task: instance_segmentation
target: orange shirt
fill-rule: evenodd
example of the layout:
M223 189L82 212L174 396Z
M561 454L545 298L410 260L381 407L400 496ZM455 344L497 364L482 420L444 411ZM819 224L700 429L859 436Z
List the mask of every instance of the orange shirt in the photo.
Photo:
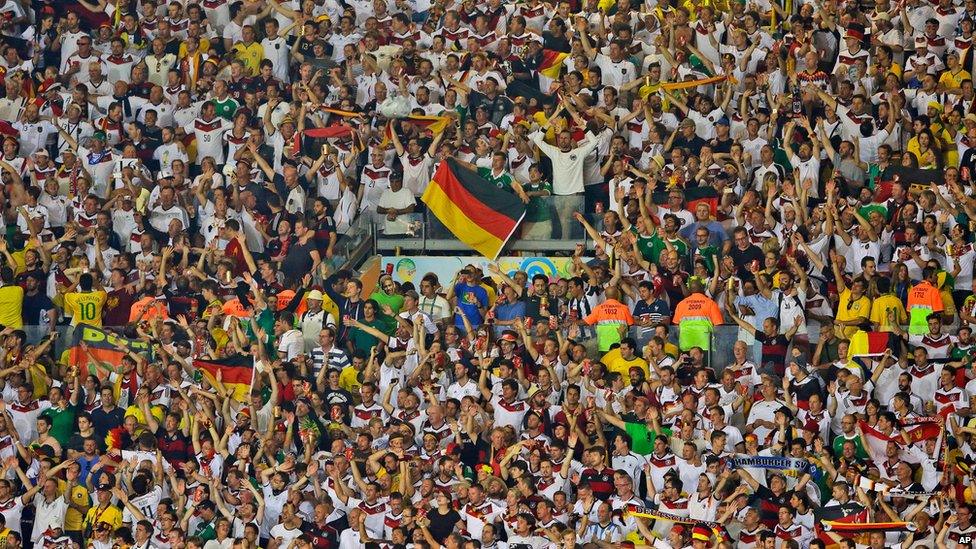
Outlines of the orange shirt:
M694 293L679 302L672 317L672 324L679 324L682 320L694 318L707 319L714 325L720 325L724 323L724 319L720 309L716 302L702 293Z
M240 318L244 318L250 316L250 314L243 306L238 298L234 298L223 303L223 310L224 314Z
M940 313L944 311L944 305L939 289L926 280L924 280L909 290L907 298L907 309L909 316L909 333L917 335L928 333L928 316L934 313Z
M278 293L276 296L275 310L280 311L284 310L294 297L296 292L290 289L286 289ZM302 314L307 310L307 300L303 298L299 305L296 308L294 312L296 317L301 318Z
M142 319L146 321L150 321L158 317L164 320L168 318L168 314L165 303L160 302L153 296L148 296L142 298L134 303L130 312L129 321L134 322L145 311L145 315L142 315Z

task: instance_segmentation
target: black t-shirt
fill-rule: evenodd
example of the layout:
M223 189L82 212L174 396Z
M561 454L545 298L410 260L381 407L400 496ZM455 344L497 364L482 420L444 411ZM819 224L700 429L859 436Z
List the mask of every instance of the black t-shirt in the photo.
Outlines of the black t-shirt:
M304 532L312 537L312 547L315 549L330 549L338 546L338 534L337 530L327 523L321 527L313 522L303 523Z
M294 239L292 236L288 236L283 239L277 237L270 240L266 246L265 253L270 258L274 258L280 255L284 247L286 242L289 242L289 246Z
M730 138L725 140L720 140L717 138L710 140L710 143L714 153L730 153L732 145L734 141Z
M332 406L340 406L344 420L348 421L350 412L353 405L353 398L351 394L344 389L334 389L326 388L323 395L323 400L329 407L331 416L331 410Z
M682 148L689 149L692 153L696 153L704 146L708 144L705 140L696 135L691 139L687 139L679 133L674 140L673 144L673 148Z
M44 326L48 324L47 319L47 312L55 308L51 299L46 294L38 292L38 294L31 296L25 294L23 299L22 312L22 320L25 325L35 325Z
M580 483L585 482L589 484L592 490L594 497L601 501L605 501L615 493L615 487L613 483L613 477L614 471L606 467L600 470L591 467L583 470L580 479Z
M736 246L733 246L729 254L732 258L733 262L737 269L737 275L741 278L750 280L753 279L752 273L748 270L748 266L757 259L761 264L764 258L762 250L755 245L751 245L743 251Z
M314 220L311 227L315 233L314 239L317 248L322 254L328 247L331 234L336 233L337 229L332 215L325 215Z
M500 120L506 115L512 111L513 105L512 101L506 96L500 94L495 96L493 99L479 92L471 92L469 102L469 110L472 115L480 107L486 107L488 115L491 120Z
M439 543L443 543L447 536L453 532L455 524L461 519L460 514L452 509L445 514L441 515L438 509L434 509L428 512L427 516L430 521L429 529L432 535Z
M808 402L813 394L817 394L823 396L820 383L814 379L808 377L805 382L799 384L794 380L791 384L791 390L794 394L794 399L798 402Z
M76 433L72 435L68 442L66 449L74 450L80 453L84 453L84 444L87 439L96 440L96 444L97 446L97 441L94 436L95 435L86 437Z
M284 274L286 279L299 280L307 273L309 273L313 265L313 260L310 253L317 250L314 237L303 244L297 240L292 243L281 265L281 269Z
M546 296L547 302L545 307L542 306L541 297L536 295L527 296L522 299L525 303L525 317L532 318L537 322L548 322L549 317L558 313L558 304L556 299Z
M96 434L96 440L103 440L110 430L122 425L124 418L124 410L118 406L114 406L111 410L105 412L104 407L100 406L91 412L91 417L94 430Z
M571 45L565 34L561 36L557 36L549 31L544 31L542 35L544 43L544 48L551 50L567 53L571 52Z
M175 431L173 435L169 435L165 430L161 429L157 435L157 445L165 459L174 467L178 467L192 456L193 450L191 440L179 431Z

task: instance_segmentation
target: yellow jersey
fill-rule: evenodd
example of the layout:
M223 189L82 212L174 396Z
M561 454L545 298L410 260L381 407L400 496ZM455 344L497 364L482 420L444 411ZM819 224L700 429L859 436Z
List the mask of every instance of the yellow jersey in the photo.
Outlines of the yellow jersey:
M963 81L972 79L970 73L964 69L960 69L955 74L949 71L943 72L938 83L947 89L960 89Z
M251 77L259 75L259 66L264 57L263 47L260 43L254 42L247 46L243 42L239 42L232 48L236 59L240 60L244 65L246 73Z
M870 321L878 325L879 331L886 332L892 332L892 326L888 319L888 312L891 311L894 313L895 322L899 325L904 325L908 323L908 317L904 306L899 298L892 294L887 294L877 297L873 302L871 308Z
M3 326L15 329L19 329L23 327L22 312L22 308L24 296L24 289L17 285L6 285L0 288L0 322Z
M102 311L107 298L107 293L103 290L86 292L69 292L64 295L65 310L70 312L72 327L82 323L98 327L102 327Z
M90 499L88 490L84 486L79 485L72 487L70 496L71 502L76 505L85 509L85 512L69 505L66 511L64 521L64 528L66 532L78 532L82 530L84 518L90 505Z
M640 357L636 356L630 360L624 359L618 348L612 350L605 354L601 360L607 367L609 372L616 372L620 373L625 383L629 382L630 368L635 366L641 369L644 373L645 380L649 377L649 367L647 361Z
M339 382L339 387L354 395L358 395L362 382L359 375L362 373L350 365L345 367L340 373Z
M103 522L109 524L113 532L122 526L122 512L115 506L110 504L106 508L101 509L97 506L90 508L86 514L83 524L84 529L93 528L98 524Z
M859 299L851 300L851 291L847 288L839 297L839 302L836 320L841 321L847 321L856 319L860 317L867 319L871 312L871 300L866 295L862 295ZM844 327L844 337L848 339L858 330L857 326L850 325Z

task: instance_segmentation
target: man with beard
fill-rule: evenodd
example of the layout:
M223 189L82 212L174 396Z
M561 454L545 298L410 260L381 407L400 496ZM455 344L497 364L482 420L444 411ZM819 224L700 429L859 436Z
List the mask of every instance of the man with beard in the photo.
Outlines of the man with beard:
M46 280L46 276L41 271L27 276L24 281L24 294L22 310L22 317L24 325L30 325L47 326L50 331L54 332L59 316L58 310L46 292L42 292L41 289Z

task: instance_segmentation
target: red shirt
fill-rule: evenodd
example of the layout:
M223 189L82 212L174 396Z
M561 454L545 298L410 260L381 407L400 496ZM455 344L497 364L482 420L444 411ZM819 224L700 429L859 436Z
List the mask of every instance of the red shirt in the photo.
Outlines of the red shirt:
M225 249L225 256L234 261L233 275L237 276L241 275L248 269L242 247L238 240L234 239L229 242Z

